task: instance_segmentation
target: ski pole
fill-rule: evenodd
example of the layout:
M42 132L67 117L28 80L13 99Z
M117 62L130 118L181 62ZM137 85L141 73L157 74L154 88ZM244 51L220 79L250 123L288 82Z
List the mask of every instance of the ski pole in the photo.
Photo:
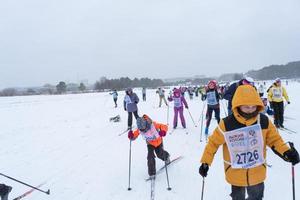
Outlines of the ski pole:
M292 165L292 180L293 194L293 200L295 200L295 176L294 165Z
M167 165L168 167L167 163L167 159L165 159L165 167L167 180L168 188L166 189L170 191L172 188L170 187L168 173ZM163 139L162 142L162 147L164 151Z
M202 111L198 121L199 124L200 121L204 110L205 104L203 104Z
M12 180L27 186L43 193L50 195L50 190L49 189L46 191L45 191L33 186L21 181L11 177L4 174L0 173L0 175Z
M195 127L197 127L197 126L189 110L190 109L187 109L190 116L193 122Z
M169 105L166 107L168 107L167 110L167 125L169 125Z
M203 176L202 185L202 189L201 196L201 200L203 200L204 191L205 179Z
M221 100L222 107L224 112L225 116L229 116L228 115L225 108L223 101Z
M293 200L295 200L295 173L294 166L292 163L291 167L292 165L291 169L292 167L292 188L293 196ZM291 142L289 142L289 144L292 150L293 148L294 150L294 144Z
M202 142L202 138L203 128L203 118L204 114L203 113L205 106L205 105L204 103L201 115L201 127L200 138L200 142Z
M132 190L131 189L130 185L131 175L131 151L132 141L130 140L129 156L129 176L128 187L128 191Z

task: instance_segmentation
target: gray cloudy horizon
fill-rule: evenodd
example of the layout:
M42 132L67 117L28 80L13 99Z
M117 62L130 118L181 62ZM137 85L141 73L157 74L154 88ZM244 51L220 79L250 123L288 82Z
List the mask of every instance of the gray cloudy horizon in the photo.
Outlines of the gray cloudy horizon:
M11 0L0 2L0 71L1 77L0 88L20 86L40 86L47 83L55 84L59 81L77 82L83 80L89 80L90 84L102 77L115 78L127 76L131 78L137 77L162 78L184 77L197 75L218 76L224 73L245 72L273 64L285 64L292 61L300 60L300 14L299 10L300 4L299 0L288 0L284 1L274 0L259 1L217 0L207 1L185 0L99 0L54 0L50 1L32 0Z

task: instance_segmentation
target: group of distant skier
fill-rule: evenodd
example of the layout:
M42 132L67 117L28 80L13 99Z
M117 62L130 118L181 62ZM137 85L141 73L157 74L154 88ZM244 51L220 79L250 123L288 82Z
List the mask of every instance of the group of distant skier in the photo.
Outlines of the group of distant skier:
M173 129L177 129L178 119L179 115L182 127L186 129L186 121L184 115L184 110L189 108L184 94L187 91L191 99L192 92L201 94L201 100L206 102L207 108L205 116L206 120L204 134L208 137L206 146L201 159L201 165L199 169L199 173L203 178L207 176L208 172L219 146L223 146L224 170L227 182L232 185L230 197L234 200L245 200L247 195L249 200L261 200L264 195L264 181L266 177L266 146L270 147L276 155L289 162L294 166L300 161L298 152L294 147L292 143L285 143L277 130L284 127L284 98L289 105L290 103L289 98L285 89L282 85L280 79L276 79L265 93L265 83L256 88L253 79L249 77L245 77L240 80L229 85L219 86L216 80L210 80L205 87L190 88L184 87L174 88L166 100L164 88L159 88L156 92L159 96L159 107L161 107L163 102L169 107L168 101L173 102L174 110ZM128 87L124 100L124 110L128 112L128 138L133 142L140 134L145 139L148 151L147 159L148 167L148 173L151 179L155 179L156 172L155 161L155 154L160 159L164 161L167 166L170 162L170 154L163 148L163 137L165 137L168 131L168 125L160 123L154 121L146 114L139 116L137 105L140 98ZM227 108L228 115L222 119L220 117L220 102L223 98L228 101ZM218 124L208 138L213 111ZM136 119L136 129L132 130L132 114ZM143 89L143 100L146 101L146 89ZM267 115L268 115L274 118L273 124Z

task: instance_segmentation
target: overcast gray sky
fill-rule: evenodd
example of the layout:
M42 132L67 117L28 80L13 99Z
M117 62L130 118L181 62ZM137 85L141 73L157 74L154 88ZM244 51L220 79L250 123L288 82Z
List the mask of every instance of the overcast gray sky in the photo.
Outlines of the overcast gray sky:
M291 61L300 60L300 0L294 0L199 0L25 0L1 0L0 7L0 88L14 86L34 86L49 83L54 84L61 80L75 82L87 78L91 84L100 77L116 78L121 76L138 77L163 78L199 75L218 75L228 72L245 72L251 69L256 69L272 64L285 64Z

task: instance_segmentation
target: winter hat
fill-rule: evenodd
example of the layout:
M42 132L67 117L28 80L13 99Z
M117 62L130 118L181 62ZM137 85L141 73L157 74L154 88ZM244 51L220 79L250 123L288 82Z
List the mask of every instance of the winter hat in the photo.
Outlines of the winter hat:
M142 115L144 116L142 117L137 118L136 122L137 126L137 128L141 131L145 132L149 130L151 128L151 124L152 122L150 118L146 115Z
M248 76L245 76L243 79L242 84L244 85L249 84L254 85L254 79Z
M209 81L207 85L209 89L213 89L216 88L217 84L217 81L216 80L212 80L210 81Z
M276 83L280 83L281 81L281 79L280 78L276 78L275 81Z
M127 88L126 90L126 94L132 93L132 88Z
M173 93L175 97L179 97L181 93L181 90L179 89L175 89Z

